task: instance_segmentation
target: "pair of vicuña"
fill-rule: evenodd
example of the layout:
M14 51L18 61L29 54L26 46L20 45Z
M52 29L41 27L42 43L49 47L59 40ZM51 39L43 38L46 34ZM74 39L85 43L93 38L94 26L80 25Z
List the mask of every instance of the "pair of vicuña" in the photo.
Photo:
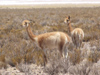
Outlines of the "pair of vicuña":
M71 25L70 16L69 16L65 18L64 22L68 24L68 29L70 33L70 37L67 33L61 32L56 31L58 32L50 32L38 35L34 35L32 32L31 28L30 27L31 21L27 20L25 20L22 22L22 26L26 27L26 29L30 38L37 44L40 49L44 51L45 55L44 54L45 60L47 63L46 52L47 49L58 48L59 51L61 56L65 58L67 58L68 54L68 50L67 52L68 48L68 47L73 41L73 44L77 47L75 48L80 48L84 37L84 33L82 29L80 28L78 28L72 29Z

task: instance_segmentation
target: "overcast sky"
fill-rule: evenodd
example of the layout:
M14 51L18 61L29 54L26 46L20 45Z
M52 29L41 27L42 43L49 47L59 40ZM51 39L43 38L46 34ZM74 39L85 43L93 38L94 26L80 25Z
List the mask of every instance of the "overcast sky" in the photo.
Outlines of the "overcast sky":
M100 0L0 0L0 5L10 5L14 4L12 5L19 4L48 4L61 3L100 3Z

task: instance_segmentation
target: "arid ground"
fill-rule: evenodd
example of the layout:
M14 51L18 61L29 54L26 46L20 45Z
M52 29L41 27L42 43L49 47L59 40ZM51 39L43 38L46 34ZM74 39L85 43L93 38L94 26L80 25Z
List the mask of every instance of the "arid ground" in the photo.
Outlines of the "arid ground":
M46 75L100 75L100 7L77 7L79 8L73 7L69 7L67 8L30 8L22 9L24 8L17 9L13 9L7 8L5 9L1 8L0 11L0 75ZM83 41L82 45L80 49L74 49L76 48L72 45L69 46L68 51L69 54L67 59L65 59L65 61L62 59L60 59L59 51L57 49L51 50L48 49L47 51L47 55L48 61L47 65L44 67L44 60L43 56L44 54L43 50L40 50L29 37L27 33L26 29L21 26L23 20L30 20L33 22L31 26L32 30L35 35L37 35L48 32L57 31L61 31L66 33L69 34L68 31L68 27L64 22L64 18L66 18L66 16L71 16L71 24L73 28L78 28L76 27L82 28L85 34L85 37Z

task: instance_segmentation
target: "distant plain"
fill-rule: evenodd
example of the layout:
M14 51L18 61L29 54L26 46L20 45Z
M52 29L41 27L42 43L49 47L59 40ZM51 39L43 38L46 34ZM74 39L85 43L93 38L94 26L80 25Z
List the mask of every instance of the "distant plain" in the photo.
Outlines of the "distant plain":
M48 4L42 4L38 5L40 4L27 5L0 5L0 8L12 8L10 9L15 8L19 9L26 8L24 9L31 8L63 8L61 7L65 8L72 7L70 8L77 7L100 7L100 4L98 3L96 4L50 4L52 5Z

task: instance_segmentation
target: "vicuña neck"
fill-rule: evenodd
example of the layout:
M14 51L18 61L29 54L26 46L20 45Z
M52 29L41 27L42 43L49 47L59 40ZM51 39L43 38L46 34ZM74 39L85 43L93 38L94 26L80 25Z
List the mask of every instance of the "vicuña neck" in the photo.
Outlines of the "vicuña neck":
M29 36L34 42L34 38L37 36L35 35L34 35L30 27L30 25L28 25L27 30Z
M70 21L66 22L68 23L68 28L70 33L71 33L73 29L71 25L71 22Z

